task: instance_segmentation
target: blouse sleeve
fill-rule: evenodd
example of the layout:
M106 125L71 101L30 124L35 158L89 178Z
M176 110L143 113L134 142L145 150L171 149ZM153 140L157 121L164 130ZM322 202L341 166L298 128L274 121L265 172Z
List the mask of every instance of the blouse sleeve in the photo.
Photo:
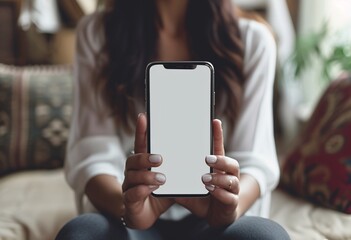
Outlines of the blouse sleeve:
M273 85L275 73L276 59L276 46L272 35L268 29L262 24L252 21L247 21L244 27L242 22L240 27L246 29L242 32L242 36L245 48L244 67L244 72L247 79L244 88L243 103L237 124L233 135L227 137L226 150L226 155L235 158L240 164L241 173L249 174L256 179L259 185L261 196L273 190L278 183L279 175L279 169L275 146L273 127L272 98L273 96Z
M101 51L103 37L101 25L98 21L99 17L95 14L83 18L80 22L76 34L77 38L76 43L76 51L74 67L74 95L73 110L65 163L65 173L68 184L72 187L76 194L77 198L78 210L82 212L82 200L86 183L93 177L100 174L108 174L114 176L122 182L124 165L122 160L126 158L121 146L120 141L116 134L115 123L108 113L108 109L102 103L101 99L95 94L93 81L96 76L96 68L98 55Z

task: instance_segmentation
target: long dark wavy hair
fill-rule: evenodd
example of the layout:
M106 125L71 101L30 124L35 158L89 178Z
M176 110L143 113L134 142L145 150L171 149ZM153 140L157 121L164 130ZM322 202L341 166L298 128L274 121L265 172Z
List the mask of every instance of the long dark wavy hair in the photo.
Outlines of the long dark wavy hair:
M144 96L144 74L146 66L150 61L156 60L158 32L156 27L158 16L154 0L114 0L110 10L105 11L103 18L105 29L105 36L106 40L104 50L108 58L107 62L101 67L99 76L96 80L96 89L108 105L119 126L130 131L136 115L136 104L142 103ZM192 60L209 61L214 65L215 71L216 105L216 114L225 117L228 121L229 129L234 129L242 97L242 90L245 79L243 72L243 48L239 31L237 18L230 0L189 0L185 23L189 47ZM180 60L190 60L188 59L176 59Z

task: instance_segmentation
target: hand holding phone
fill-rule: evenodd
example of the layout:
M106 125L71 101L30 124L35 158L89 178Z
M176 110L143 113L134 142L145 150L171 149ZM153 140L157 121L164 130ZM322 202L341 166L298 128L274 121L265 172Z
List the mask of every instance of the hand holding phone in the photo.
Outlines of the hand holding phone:
M135 137L134 154L130 155L127 159L124 173L125 177L122 185L123 193L124 208L123 219L129 228L146 229L152 226L162 213L166 211L174 202L174 200L169 198L158 198L152 197L151 192L164 183L160 182L157 176L158 174L147 170L150 168L159 166L163 161L153 161L155 156L147 153L146 132L146 128L147 122L145 114L139 114L136 125Z

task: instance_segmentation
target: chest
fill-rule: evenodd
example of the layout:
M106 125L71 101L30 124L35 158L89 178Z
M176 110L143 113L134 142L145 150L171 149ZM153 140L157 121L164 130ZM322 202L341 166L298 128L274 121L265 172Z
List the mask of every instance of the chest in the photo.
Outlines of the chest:
M185 36L168 36L164 34L160 34L158 39L157 48L157 60L166 61L182 61L191 60L191 53L187 39Z

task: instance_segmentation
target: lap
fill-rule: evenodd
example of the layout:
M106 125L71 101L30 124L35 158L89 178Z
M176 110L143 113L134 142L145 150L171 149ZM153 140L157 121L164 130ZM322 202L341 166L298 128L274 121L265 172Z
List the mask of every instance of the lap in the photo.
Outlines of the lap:
M234 223L227 227L219 228L213 228L208 225L206 221L195 216L191 215L179 221L165 220L160 219L149 230L134 230L127 228L117 219L113 219L97 213L90 213L81 215L67 223L61 230L56 239L77 240L83 239L87 240L91 239L98 240L118 239L123 240L147 240L151 239L155 240L168 239L196 239L203 240L218 239L222 240L233 239L268 239L272 240L277 239L289 239L285 230L278 224L270 220L264 218L243 216Z

